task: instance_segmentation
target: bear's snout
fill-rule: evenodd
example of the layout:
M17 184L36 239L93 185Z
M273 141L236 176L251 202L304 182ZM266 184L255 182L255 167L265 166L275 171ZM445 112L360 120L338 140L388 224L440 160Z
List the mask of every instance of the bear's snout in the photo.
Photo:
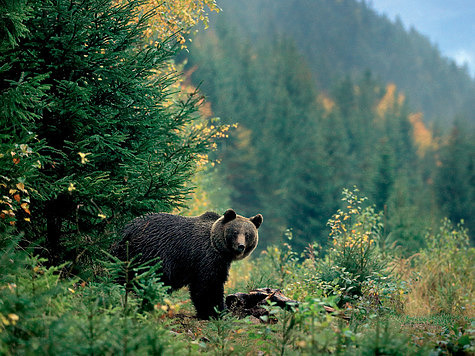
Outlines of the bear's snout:
M232 249L237 256L241 255L244 253L246 246L246 242L245 235L243 234L238 234L238 235L235 239L232 244Z

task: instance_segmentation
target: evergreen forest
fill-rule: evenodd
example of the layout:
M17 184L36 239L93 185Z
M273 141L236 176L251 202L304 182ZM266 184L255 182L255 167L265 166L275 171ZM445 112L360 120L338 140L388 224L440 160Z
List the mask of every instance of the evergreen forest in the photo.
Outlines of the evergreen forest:
M464 68L459 68L445 58L420 34L405 31L401 24L394 24L375 13L364 2L348 1L268 1L235 3L222 1L224 11L213 18L213 27L195 37L186 56L186 69L195 85L199 85L210 103L212 114L227 124L238 123L234 134L222 146L215 156L229 186L232 205L247 214L262 210L271 224L263 225L264 243L278 241L286 229L293 229L296 246L304 247L313 240L325 245L328 235L327 218L338 208L341 189L356 186L385 214L388 243L396 243L409 254L422 247L424 231L445 217L457 222L463 220L474 238L474 112L475 82ZM422 68L414 66L420 62L425 64ZM308 33L298 28L305 25Z
M2 0L0 10L0 355L157 355L161 354L274 355L472 355L475 351L474 285L475 277L475 79L440 52L424 35L377 14L368 2L355 0L180 0ZM111 246L121 239L123 226L136 217L156 211L195 216L211 210L221 214L229 208L246 217L261 213L265 219L259 230L259 245L250 258L232 264L224 295L271 287L292 300L282 308L269 297L259 305L259 315L237 313L231 308L212 320L197 320L187 289L172 292L161 280L160 262L153 266L138 264L133 258L123 262L110 254Z

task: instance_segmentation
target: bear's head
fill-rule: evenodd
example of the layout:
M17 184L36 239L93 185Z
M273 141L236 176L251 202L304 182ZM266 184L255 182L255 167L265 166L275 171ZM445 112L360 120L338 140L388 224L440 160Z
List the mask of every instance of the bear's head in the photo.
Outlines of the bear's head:
M229 209L217 220L214 223L211 230L211 241L214 248L223 255L229 256L234 260L239 260L248 256L255 248L258 242L258 229L264 219L261 214L248 218L238 215L231 209Z

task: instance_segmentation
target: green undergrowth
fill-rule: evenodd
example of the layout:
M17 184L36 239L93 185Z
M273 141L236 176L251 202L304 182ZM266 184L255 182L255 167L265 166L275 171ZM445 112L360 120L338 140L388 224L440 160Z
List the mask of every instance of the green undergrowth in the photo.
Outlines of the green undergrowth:
M104 253L99 274L94 279L85 281L68 273L67 265L49 266L46 260L36 257L31 249L20 246L20 236L7 229L0 233L0 355L159 355L164 354L269 355L472 355L475 351L475 321L473 311L473 248L469 246L465 228L444 221L439 230L427 234L427 247L411 258L402 260L381 248L381 216L357 197L355 192L346 191L344 195L345 208L338 211L329 222L332 233L325 254L319 246L310 246L301 254L292 248L292 235L289 230L280 246L272 246L253 258L235 263L231 270L225 293L244 292L261 287L277 288L298 303L286 311L270 303L266 305L267 315L240 319L226 313L216 320L204 321L195 318L195 312L186 288L172 293L160 282L157 267L137 266L133 261L121 262Z

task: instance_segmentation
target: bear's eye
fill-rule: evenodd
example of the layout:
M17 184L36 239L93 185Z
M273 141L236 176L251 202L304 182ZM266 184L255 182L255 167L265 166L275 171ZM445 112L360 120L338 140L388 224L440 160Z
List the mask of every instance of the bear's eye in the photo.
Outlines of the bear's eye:
M226 237L227 242L231 244L232 243L237 239L238 235L238 233L236 232L234 232L230 234Z

